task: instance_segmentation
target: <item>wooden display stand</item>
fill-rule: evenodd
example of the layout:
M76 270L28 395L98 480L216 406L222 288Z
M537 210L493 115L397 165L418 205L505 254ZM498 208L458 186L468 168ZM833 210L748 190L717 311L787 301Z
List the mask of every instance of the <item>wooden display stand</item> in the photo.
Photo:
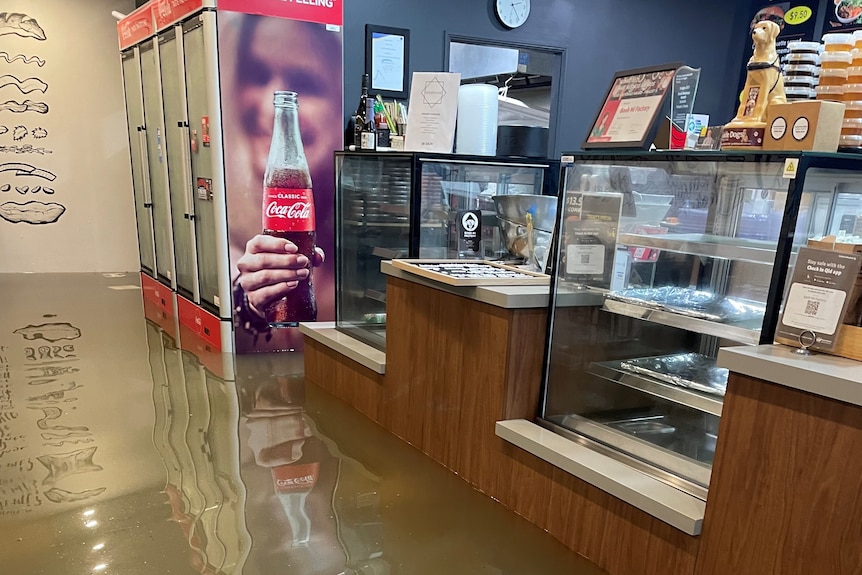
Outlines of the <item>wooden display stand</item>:
M845 107L843 103L824 101L802 101L783 104L776 104L769 107L763 149L769 150L836 152L838 150Z

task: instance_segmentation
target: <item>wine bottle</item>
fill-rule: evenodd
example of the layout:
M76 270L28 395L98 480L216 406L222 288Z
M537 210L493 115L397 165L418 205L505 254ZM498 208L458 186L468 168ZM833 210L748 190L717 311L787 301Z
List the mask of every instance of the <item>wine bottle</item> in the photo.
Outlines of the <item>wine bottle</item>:
M369 98L368 94L369 80L369 74L364 74L362 78L362 84L360 100L356 111L353 116L354 132L353 144L357 150L362 149L362 134L366 129L368 123L372 121L373 116L369 114L369 106L373 106L373 100Z

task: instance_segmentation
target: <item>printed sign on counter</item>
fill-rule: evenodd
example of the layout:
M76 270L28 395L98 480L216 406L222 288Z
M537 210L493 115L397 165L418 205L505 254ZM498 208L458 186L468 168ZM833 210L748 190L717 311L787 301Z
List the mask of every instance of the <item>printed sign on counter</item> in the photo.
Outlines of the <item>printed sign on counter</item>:
M777 330L776 341L789 345L808 348L818 351L831 351L836 347L838 330L855 286L862 262L862 255L806 248L800 248L783 312Z
M410 93L407 129L405 144L405 151L411 151L441 153L451 153L454 145L458 98L461 75L457 73L445 73L441 72L427 73L413 73Z
M671 85L679 67L676 63L662 66L618 72L612 82L601 109L592 126L583 145L584 149L610 147L642 148L652 143L652 137L666 97L671 90Z
M563 241L565 246L564 267L566 279L582 285L605 288L611 287L616 251L617 236L622 212L623 198L621 194L604 193L570 192L565 196L564 215L564 230Z

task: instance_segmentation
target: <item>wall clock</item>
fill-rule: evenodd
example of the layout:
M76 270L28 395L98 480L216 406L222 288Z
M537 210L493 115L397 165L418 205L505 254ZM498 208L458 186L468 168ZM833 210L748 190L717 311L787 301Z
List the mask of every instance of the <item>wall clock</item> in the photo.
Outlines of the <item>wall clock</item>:
M509 29L513 29L522 26L526 21L530 13L531 4L530 0L495 0L495 13L501 24Z

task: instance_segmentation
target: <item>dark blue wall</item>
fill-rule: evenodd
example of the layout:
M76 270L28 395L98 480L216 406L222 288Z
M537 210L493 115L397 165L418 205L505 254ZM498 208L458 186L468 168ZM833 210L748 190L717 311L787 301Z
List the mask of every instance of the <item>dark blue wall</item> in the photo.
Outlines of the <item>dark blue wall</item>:
M677 61L704 69L695 108L698 112L711 114L711 123L723 123L730 120L735 109L736 93L748 27L749 1L743 0L532 0L532 13L526 25L510 32L498 24L492 10L492 0L345 0L344 52L345 56L345 109L349 116L358 98L364 63L364 29L366 23L404 28L411 30L410 71L445 71L444 52L445 34L566 48L566 58L557 152L579 149L614 73L619 70Z

